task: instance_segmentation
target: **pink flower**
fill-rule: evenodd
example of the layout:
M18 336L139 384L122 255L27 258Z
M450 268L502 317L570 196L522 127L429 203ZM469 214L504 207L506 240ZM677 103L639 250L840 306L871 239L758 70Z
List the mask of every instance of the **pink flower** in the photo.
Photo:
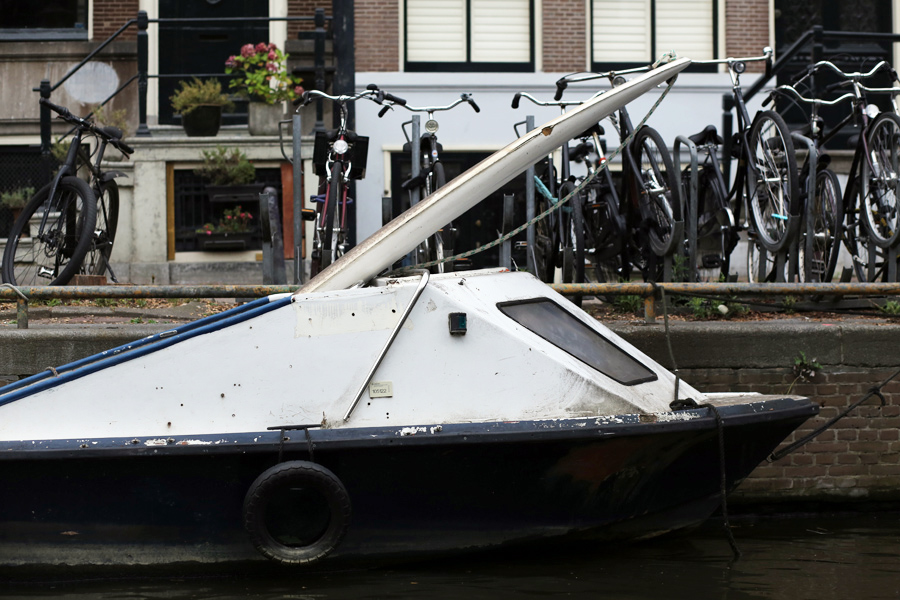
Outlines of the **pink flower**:
M225 65L227 67L232 68L236 66L235 56L233 55L226 60Z
M277 46L273 43L270 42L268 45L268 49L271 51L273 51L277 49Z
M255 48L255 52L265 52L269 49L267 45L267 44L261 42L257 44Z
M267 63L266 68L268 72L273 73L277 72L278 70L278 65L270 62L271 63Z
M208 229L207 228L206 233L207 235L211 235L212 231Z
M245 58L252 56L255 52L255 47L251 44L247 44L241 47L241 56Z
M273 51L269 51L268 56L268 58L270 61L278 59L277 58L277 54Z
M294 93L299 96L303 94L305 91L303 87L301 86L296 86L294 89Z
M227 215L226 218L226 219L231 220L232 218L232 216L231 215Z

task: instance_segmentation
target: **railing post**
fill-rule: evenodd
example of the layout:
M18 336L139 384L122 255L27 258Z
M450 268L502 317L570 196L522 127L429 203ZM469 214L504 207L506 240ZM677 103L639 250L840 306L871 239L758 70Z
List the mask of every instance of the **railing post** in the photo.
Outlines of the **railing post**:
M723 141L721 162L723 170L724 179L726 185L730 184L731 156L732 152L733 122L732 110L734 106L734 98L732 94L724 94L722 100L723 115L722 116L722 127L721 129Z
M28 329L29 325L29 315L28 310L29 304L27 299L19 298L17 300L17 329Z
M41 104L39 109L40 113L41 152L45 155L50 154L51 144L51 116L49 107ZM41 80L39 91L41 98L49 99L51 95L51 85L48 79Z
M149 54L148 31L149 21L147 11L139 11L137 19L138 31L137 35L138 71L139 78L138 82L139 104L139 125L135 136L142 137L150 137L151 133L147 124L147 109L148 75Z
M325 78L325 12L323 8L316 8L314 14L314 21L315 25L314 36L314 58L315 80L315 89L327 93ZM316 98L316 118L314 126L314 131L322 131L325 129L323 111L323 98Z

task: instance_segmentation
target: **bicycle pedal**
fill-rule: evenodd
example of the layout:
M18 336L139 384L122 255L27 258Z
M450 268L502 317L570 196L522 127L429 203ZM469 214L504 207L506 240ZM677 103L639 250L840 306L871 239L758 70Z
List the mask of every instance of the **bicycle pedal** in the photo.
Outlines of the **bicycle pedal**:
M316 211L313 209L301 209L301 214L302 220L307 221L314 221L316 217Z

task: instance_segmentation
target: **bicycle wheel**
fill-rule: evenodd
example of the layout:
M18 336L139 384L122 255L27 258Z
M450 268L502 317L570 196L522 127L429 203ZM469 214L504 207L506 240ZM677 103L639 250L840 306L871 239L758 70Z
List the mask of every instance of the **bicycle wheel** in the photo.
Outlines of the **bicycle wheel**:
M118 187L115 181L112 180L101 184L99 189L100 193L97 197L97 212L96 223L88 250L82 263L81 273L96 275L103 275L108 271L112 274L110 267L110 258L116 234L119 209L119 194Z
M3 255L2 266L2 277L4 282L19 286L64 285L76 274L89 247L96 218L96 199L88 184L79 178L70 176L60 179L54 198L49 199L52 183L41 188L27 205L13 226ZM44 215L46 219L42 226Z
M881 248L872 242L861 214L861 201L858 178L849 181L847 192L844 196L846 204L844 223L842 230L842 238L844 245L851 257L853 273L859 283L872 282L886 279L885 249Z
M658 256L664 256L671 253L680 240L673 239L675 223L681 220L681 203L678 189L679 183L670 154L657 130L645 126L638 131L633 141L632 152L639 172L634 174L637 183L638 203L641 219L648 224L648 239L652 250Z
M432 242L430 251L428 261L435 260L441 261L445 258L452 255L452 222L436 232L432 237ZM431 189L427 191L429 195L446 184L446 177L444 168L442 162L435 162L432 169L431 185ZM440 262L433 269L434 273L452 272L452 264Z
M900 168L900 117L891 113L882 113L869 126L866 135L868 146L868 154L861 164L860 177L862 217L873 241L878 247L887 248L894 245L900 235Z
M552 213L535 223L535 246L531 250L536 271L535 276L545 283L553 283L554 279L559 244L556 224L557 212ZM541 196L537 198L536 213L541 214L550 208L551 204L545 197Z
M738 241L737 228L734 216L727 201L727 193L722 188L713 166L707 164L700 169L698 180L697 237L692 259L698 281L717 281L729 277L730 265L730 257Z
M340 160L333 162L331 180L329 184L328 193L323 208L322 219L320 226L322 230L320 260L320 271L330 265L337 257L339 243L340 223L335 229L335 216L338 210L338 206L342 204L344 191L343 178L343 166Z
M776 256L759 243L758 237L754 234L748 238L747 257L747 270L749 283L763 283L776 281ZM785 263L782 281L788 281L788 265ZM764 265L760 265L761 256L764 251L766 257Z
M796 160L789 130L780 115L772 111L762 111L755 119L748 135L748 158L746 182L749 202L748 211L760 243L772 252L780 251L795 233L789 230L792 216L799 215L800 196Z
M816 174L815 195L808 214L812 221L812 244L804 244L804 260L801 266L804 282L830 282L833 276L837 261L840 245L843 214L840 185L836 174L829 169L823 169Z
M586 255L592 263L595 281L600 282L618 282L622 276L622 255L624 228L619 215L618 205L614 195L608 191L604 191L597 186L589 185L586 189L584 209Z

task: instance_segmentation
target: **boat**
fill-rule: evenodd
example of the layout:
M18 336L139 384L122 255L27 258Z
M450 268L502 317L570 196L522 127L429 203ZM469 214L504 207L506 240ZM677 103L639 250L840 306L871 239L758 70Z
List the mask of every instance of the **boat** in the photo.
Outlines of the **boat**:
M692 527L705 521L722 502L722 486L731 491L789 434L819 409L803 397L700 393L530 274L496 269L440 274L380 275L386 267L475 201L473 189L484 194L623 104L673 77L690 62L682 58L643 75L528 134L395 220L294 293L274 295L0 387L0 567L66 568L271 562L296 568L451 553L553 539L634 540Z

